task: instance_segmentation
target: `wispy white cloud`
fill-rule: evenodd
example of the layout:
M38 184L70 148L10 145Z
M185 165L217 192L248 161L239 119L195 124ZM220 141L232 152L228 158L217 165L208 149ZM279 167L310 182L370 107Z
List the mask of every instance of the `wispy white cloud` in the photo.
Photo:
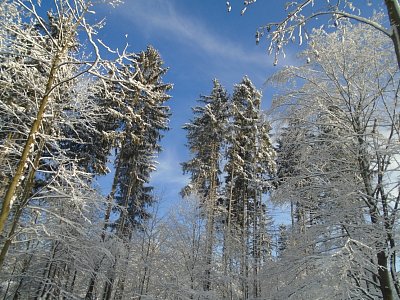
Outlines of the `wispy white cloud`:
M175 206L179 199L181 198L179 194L182 188L189 183L189 177L183 174L180 164L183 160L178 156L176 147L167 147L161 154L158 160L157 170L151 174L151 179L150 184L155 187L155 194L159 197L160 207L159 216L165 215L171 208Z
M151 180L152 184L156 184L155 183L164 185L167 187L171 188L171 187L180 189L188 183L189 179L187 175L184 175L180 166L181 160L178 156L176 151L172 147L168 147L163 151L158 160L157 169L151 176Z
M121 13L130 19L138 29L147 31L152 34L161 34L178 42L194 49L206 55L227 60L232 60L237 62L255 64L260 64L260 62L266 62L266 54L259 52L248 52L240 45L224 37L217 34L202 21L194 18L178 11L174 5L174 1L156 0L134 0L121 7Z

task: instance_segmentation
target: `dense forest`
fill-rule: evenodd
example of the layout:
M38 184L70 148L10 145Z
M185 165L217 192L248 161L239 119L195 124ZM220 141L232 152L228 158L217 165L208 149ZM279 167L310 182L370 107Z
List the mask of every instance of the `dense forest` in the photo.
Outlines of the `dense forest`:
M277 65L289 43L303 44L299 56L301 64L281 67L266 82L276 92L268 109L262 109L262 93L247 76L233 86L231 95L218 79L210 80L210 89L198 99L190 120L184 126L190 159L181 163L182 172L188 175L189 182L176 197L173 210L165 215L159 214L159 198L151 182L151 176L157 169L157 156L162 151L161 142L173 113L168 105L173 84L163 82L168 71L158 50L151 46L139 52L131 52L129 47L114 49L96 36L106 24L94 21L95 0L55 0L47 3L37 0L2 0L0 6L0 295L4 299L84 299L88 300L149 299L238 299L400 299L398 248L400 189L400 107L399 101L400 6L397 0L387 0L381 3L384 10L365 17L351 1L307 0L287 3L287 19L260 27L255 35L256 43L270 43L268 48ZM111 191L104 195L97 180L107 175L111 180ZM270 212L275 206L286 211L284 223ZM317 16L327 16L327 27L315 26ZM256 4L255 0L245 2L241 12ZM121 1L104 1L112 7Z

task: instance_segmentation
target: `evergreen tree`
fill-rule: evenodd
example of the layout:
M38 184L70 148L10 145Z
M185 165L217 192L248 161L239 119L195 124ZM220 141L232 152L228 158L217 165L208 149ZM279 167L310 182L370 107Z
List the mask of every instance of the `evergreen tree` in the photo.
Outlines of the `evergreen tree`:
M159 143L163 131L168 129L169 108L164 104L170 97L167 93L173 85L162 83L162 76L166 73L167 69L163 67L163 62L158 52L152 47L148 47L146 51L139 53L131 65L126 67L127 73L144 86L149 86L148 91L133 86L129 91L124 93L121 104L118 108L118 114L124 118L118 120L119 127L118 129L119 135L117 139L120 146L116 149L115 166L116 171L111 192L109 196L109 204L106 214L106 227L109 222L112 202L115 198L116 205L115 209L118 213L118 218L112 225L115 229L118 237L125 241L125 246L130 241L133 230L140 224L149 217L146 207L152 204L154 200L152 194L152 187L148 185L151 172L156 169L155 155L161 150ZM105 286L104 295L105 299L110 299L115 278L115 266L113 266L109 280ZM123 295L125 274L121 273L116 296L118 300ZM114 88L118 91L118 87Z
M272 164L272 160L261 160L263 154L267 155L268 147L261 147L260 142L268 143L269 139L266 142L261 139L260 133L269 132L268 123L262 122L262 118L260 113L261 93L257 91L249 79L246 76L241 83L236 85L232 99L232 120L231 131L228 135L229 142L229 146L227 154L228 160L226 167L228 187L227 191L231 186L233 189L228 198L233 197L232 201L232 205L228 205L231 215L232 221L236 226L243 227L245 223L246 214L249 210L249 199L255 200L257 190L264 191L267 186L267 182L260 179L269 173L267 168ZM265 187L256 185L261 182ZM265 164L263 169L261 164ZM258 153L262 151L266 153Z
M183 189L182 194L187 195L192 193L196 193L200 196L205 217L207 221L206 228L205 271L203 286L204 291L209 291L211 288L211 272L213 261L212 256L214 244L215 224L215 219L218 208L218 200L221 196L221 183L219 177L222 171L221 162L223 155L223 151L226 141L226 133L229 114L228 101L228 96L226 91L216 79L213 80L213 88L209 96L201 96L198 101L203 105L193 108L195 118L183 128L187 130L188 146L193 155L192 159L182 164L184 173L190 173L191 177L190 184Z
M241 297L248 299L250 290L248 280L250 265L249 257L251 257L254 273L257 274L262 258L260 253L265 253L265 243L259 242L266 239L266 216L265 205L262 200L262 196L270 187L271 176L275 169L275 152L269 138L270 125L263 117L260 110L261 100L261 94L254 86L248 77L244 77L241 83L236 85L232 98L232 119L231 130L228 135L229 147L227 153L228 160L225 167L226 175L227 210L226 233L226 257L230 257L233 253L227 249L233 241L232 235L240 241L238 246L241 253L239 259L241 282ZM255 281L252 291L253 297L259 297L259 286ZM253 279L257 280L255 275Z

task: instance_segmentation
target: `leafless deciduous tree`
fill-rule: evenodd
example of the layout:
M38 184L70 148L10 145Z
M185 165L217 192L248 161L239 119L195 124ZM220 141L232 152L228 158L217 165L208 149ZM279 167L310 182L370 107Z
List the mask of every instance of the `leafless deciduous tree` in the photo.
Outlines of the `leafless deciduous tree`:
M330 286L335 299L349 295L356 297L395 299L399 293L396 262L397 240L396 236L399 200L398 165L399 141L398 99L399 85L398 69L389 39L372 28L364 24L356 26L343 25L335 32L329 34L322 30L316 31L303 55L310 58L309 63L299 67L288 67L272 77L271 81L278 85L284 84L280 94L274 99L273 110L277 121L283 122L279 163L281 167L278 187L273 197L277 201L289 201L295 204L291 243L282 258L282 268L288 272L288 279L281 291L287 297L313 297L322 293L314 290ZM331 282L329 286L325 280L334 280L332 278L342 278L343 282Z
M330 24L334 26L338 26L342 19L351 19L368 25L377 30L391 39L394 46L398 64L400 67L400 6L398 0L390 0L380 1L364 0L364 5L379 7L379 5L384 5L387 11L390 27L386 27L384 22L378 22L363 16L360 9L361 4L355 1L345 0L331 1L333 0L304 0L300 1L287 1L284 7L286 15L282 20L275 22L270 22L258 29L256 33L256 42L258 43L263 36L267 37L271 40L268 48L269 54L274 53L275 57L275 64L277 63L279 54L284 54L284 46L291 42L297 42L302 45L303 39L308 39L311 32L309 23L320 17L328 16L330 20ZM248 6L253 5L258 5L253 1L244 1L244 7L241 14L244 14ZM229 12L230 10L230 5L227 1Z

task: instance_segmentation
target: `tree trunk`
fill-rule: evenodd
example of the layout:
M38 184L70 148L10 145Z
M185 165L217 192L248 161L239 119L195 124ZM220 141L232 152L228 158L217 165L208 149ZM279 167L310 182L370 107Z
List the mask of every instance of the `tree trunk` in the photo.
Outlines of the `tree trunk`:
M209 210L208 215L206 229L206 263L205 276L203 286L203 290L208 292L211 288L211 279L212 257L213 242L214 226L214 208L212 204L210 205L212 206L207 209Z
M395 242L391 235L389 240L392 253L390 257L390 270L392 278L396 291L398 297L400 297L400 288L399 284L398 279L396 268L397 261L396 259Z
M8 296L8 292L11 286L12 278L9 278L7 282L7 286L4 292L3 300L7 300L8 299L7 294ZM13 269L11 275L14 275L17 267L18 261L15 261L14 264Z
M90 279L89 284L89 286L85 296L85 300L90 300L94 299L94 289L96 282L97 278L97 274L99 270L101 263L102 259L99 264L95 267Z
M384 300L394 300L393 289L392 291L391 282L391 277L390 273L388 269L388 258L385 252L384 251L380 251L377 255L378 263L378 272L380 284L380 287L382 294Z
M391 26L393 31L391 35L391 38L393 42L395 49L396 56L398 63L400 69L400 6L398 0L385 0L385 5L386 5Z
M214 217L215 209L217 181L216 176L216 165L215 158L216 154L215 153L216 149L215 144L213 144L211 157L212 161L210 181L210 187L208 200L206 204L207 213L206 236L206 264L205 277L203 285L203 290L207 291L211 290L211 277L212 259L214 235Z
M21 275L25 274L29 267L33 257L33 255L32 254L29 258L24 260L23 267L20 273L21 279L20 279L16 288L14 294L13 300L15 299L15 300L19 299L20 293L19 289L23 286L24 280L27 278ZM27 250L29 250L30 246L28 243ZM5 295L6 297L6 294Z
M264 223L262 221L262 217L263 213L262 208L262 194L258 195L257 190L256 192L254 206L253 229L253 298L256 299L261 296L261 288L259 280L259 273L261 261L262 242L264 234L263 235L264 226L263 228Z
M125 286L125 282L126 278L123 272L122 278L121 276L119 279L117 285L116 294L115 292L114 300L122 300L123 298ZM127 268L125 266L125 273Z
M115 257L115 261L112 267L111 272L111 276L108 277L108 279L105 284L103 295L103 300L111 300L112 292L113 294L114 285L116 277L116 270L118 262L118 257ZM125 247L125 243L129 243L131 237L128 232L128 234L127 241L123 239L126 238L126 226L125 222L127 217L125 213L123 213L120 217L119 223L116 230L116 235L123 240L122 242ZM131 181L128 192L125 199L124 207L127 208L128 206L128 202L131 192L133 184ZM119 176L116 173L114 179ZM115 182L117 183L117 179ZM129 245L127 248L129 249ZM124 274L121 275L124 276Z
M111 190L107 198L108 201L104 219L103 231L101 234L101 239L104 243L105 240L107 230L109 225L110 217L112 209L113 201L116 191L118 183L119 165L117 165L112 184ZM97 274L100 269L101 262L103 261L104 257L103 257L100 262L96 265L90 279L88 289L85 296L85 300L90 300L94 299L94 294L93 294L97 279Z
M224 289L224 299L233 299L232 286L232 280L227 281L228 274L231 275L231 258L230 253L232 228L232 218L233 196L233 191L234 189L233 182L235 174L234 170L232 168L232 172L230 180L229 202L227 204L227 216L224 239L223 259L224 263L224 274L226 283ZM235 155L235 148L233 153Z
M49 260L46 265L43 275L46 278L43 278L36 293L34 300L41 300L47 294L47 290L49 286L51 286L52 273L53 267L54 259L56 256L57 249L60 243L56 241L52 248L52 254Z
M71 284L70 285L69 290L71 294L73 294L76 280L77 274L77 270L75 270L74 273Z
M140 300L143 294L147 293L150 275L150 270L148 260L150 256L151 238L150 234L148 240L147 239L146 251L144 251L145 237L145 235L143 235L142 244L142 253L146 252L145 253L144 266L145 264L143 275L140 281L139 286L139 295L140 293L138 300Z
M36 169L38 168L40 160L44 145L44 141L42 140L39 146L34 162L27 179L26 186L25 186L21 201L16 209L16 210L11 228L7 238L0 253L0 272L2 268L9 248L12 242L20 218L22 214L23 209L28 202L30 196L33 188L34 177L36 173Z
M248 299L248 253L248 240L249 236L248 232L249 228L248 205L248 195L247 190L243 194L243 218L241 226L242 226L241 231L241 268L240 274L241 276L242 296L243 300Z
M21 157L18 163L16 171L11 181L4 197L0 214L0 234L2 233L7 220L9 216L10 210L13 203L18 185L21 180L25 170L29 162L29 155L31 151L31 147L35 144L36 135L41 127L44 115L53 87L54 83L56 79L56 75L60 58L66 50L66 47L64 47L61 52L56 55L52 63L49 75L44 94L40 103L36 118L31 127L31 129L22 152Z
M108 282L107 280L104 287L103 295L102 299L105 300L109 300L111 299L112 289L114 281L114 276L111 276L111 277Z
M122 267L123 267L123 270L121 270L120 275L118 279L117 288L115 293L114 300L121 300L123 299L126 279L126 276L128 271L129 261L131 249L129 242L126 247L126 252L125 261Z

